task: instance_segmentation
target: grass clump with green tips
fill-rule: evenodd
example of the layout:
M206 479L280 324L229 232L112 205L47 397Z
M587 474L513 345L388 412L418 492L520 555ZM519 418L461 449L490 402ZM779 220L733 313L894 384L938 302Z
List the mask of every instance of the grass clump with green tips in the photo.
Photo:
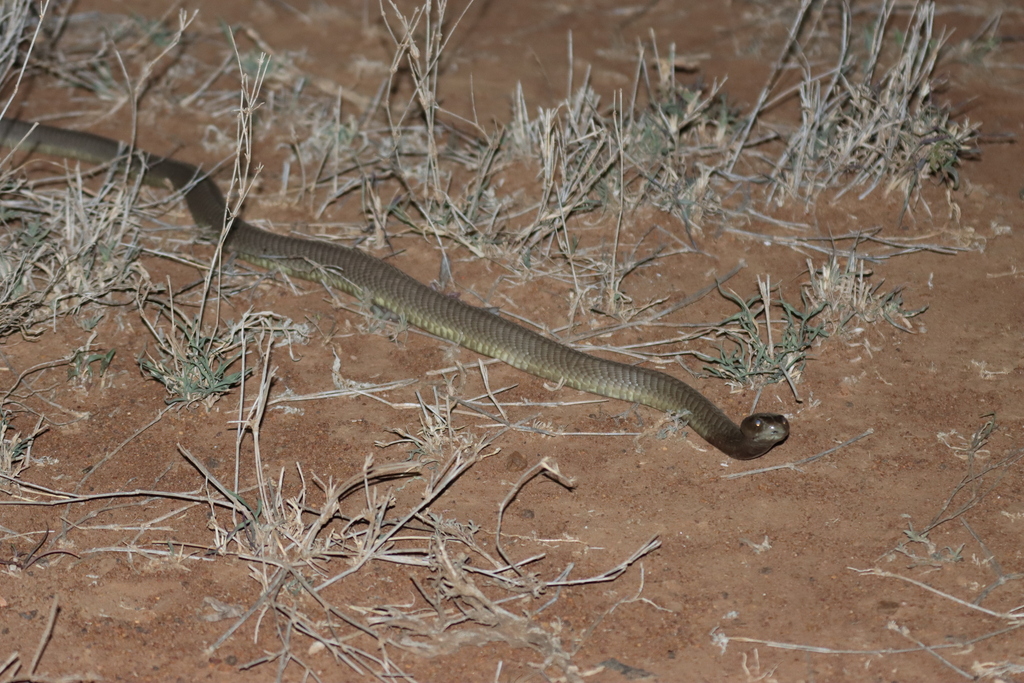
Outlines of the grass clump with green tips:
M809 282L803 288L809 301L825 309L824 315L833 334L851 332L851 326L858 324L871 324L882 320L904 331L910 332L914 331L909 320L923 313L927 307L909 310L904 307L901 288L896 288L887 292L880 291L884 281L874 285L868 282L871 272L865 266L864 260L851 253L843 266L835 255L817 270L808 259Z
M46 430L41 417L32 431L24 435L20 432L14 430L12 423L13 414L3 409L0 413L0 473L6 480L12 480L18 477L30 464L32 446L36 438ZM5 483L0 479L0 485Z
M824 189L837 188L835 199L857 187L861 199L880 186L904 193L904 212L924 180L930 177L957 190L959 186L959 162L976 154L977 125L952 120L949 108L938 104L933 97L933 78L947 35L933 35L934 1L916 4L904 30L890 30L889 24L897 3L885 0L879 9L874 25L865 29L866 53L852 48L855 42L849 8L843 6L844 19L837 64L825 74L812 74L807 63L798 90L802 125L786 137L785 148L773 163L771 196L780 202L786 194L810 202ZM894 51L898 54L889 67L883 67L883 55Z
M239 385L252 374L254 367L245 363L247 348L254 344L264 345L273 343L275 338L285 344L306 341L309 332L307 328L275 314L247 312L239 322L231 324L224 330L205 331L200 318L186 319L178 315L172 304L163 309L171 324L166 328L160 327L141 316L156 341L158 349L155 357L147 352L139 356L138 362L143 374L163 384L169 393L165 401L168 405L203 403L208 410L217 399Z
M824 321L819 318L826 305L809 302L805 296L799 308L780 298L773 300L770 282L760 282L760 294L746 301L736 294L719 288L720 293L740 309L713 329L712 336L724 340L714 355L693 351L686 352L704 363L703 370L711 376L720 378L737 387L751 387L757 389L786 380L794 391L805 366L809 350L828 336ZM781 318L773 320L771 314L774 308L781 311Z
M198 320L176 322L170 333L162 333L150 327L157 341L159 350L156 358L148 354L138 360L143 373L163 384L170 396L164 400L169 404L182 403L188 405L202 401L209 407L220 396L227 393L251 373L252 369L229 371L243 357L238 343L235 339L204 335Z

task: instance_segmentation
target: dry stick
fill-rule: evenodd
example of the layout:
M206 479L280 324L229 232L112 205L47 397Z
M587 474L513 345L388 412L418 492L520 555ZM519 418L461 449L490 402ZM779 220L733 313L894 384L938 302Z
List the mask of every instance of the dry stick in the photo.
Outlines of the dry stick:
M492 434L491 439L496 438L508 430L554 437L585 436L626 436L633 437L638 436L640 432L623 431L601 432L584 432L547 429L531 424L540 416L539 412L514 422L510 421L488 412L476 404L474 399L456 399L456 404L466 408L473 413L452 411L459 414L466 415L475 414L492 420L495 424L491 425L483 424L482 428L504 427L496 434ZM503 405L530 407L561 407L602 403L608 400L603 398L594 400L569 402L531 402L509 403Z
M524 584L514 578L503 576L504 572L538 562L546 557L546 553L539 553L517 561L513 564L507 564L503 566L496 566L492 569L477 568L471 565L465 565L461 568L467 572L486 576L499 583L504 583L519 589L524 588ZM495 601L498 604L523 598L523 594L506 597ZM426 559L414 566L431 567L430 560ZM497 564L495 560L491 559L486 553L481 553L488 559ZM560 541L565 539L556 539Z
M607 300L610 310L613 314L619 312L616 302L620 282L616 282L616 271L619 245L626 202L625 195L624 165L625 167L623 125L621 116L615 108L615 94L613 94L613 129L616 135L616 145L618 149L618 156L619 186L621 194L618 209L610 260L610 272L608 278ZM622 104L623 97L621 89L617 93L620 109ZM622 280L628 275L628 271L621 275Z
M736 141L733 156L726 168L727 172L731 173L741 154L745 144L756 121L766 102L770 92L776 83L783 66L788 56L796 42L799 31L814 0L802 0L801 6L790 29L788 39L782 50L771 74L762 91L754 108L751 112L746 124Z
M758 284L765 317L765 327L768 340L768 349L773 362L778 362L777 366L790 386L794 399L799 403L803 403L803 399L799 395L794 381L791 375L792 364L786 363L788 352L784 350L779 356L775 356L775 348L772 336L771 306L770 283L770 275L768 275L763 283L758 276ZM760 387L757 393L752 411L755 409L764 387Z
M55 360L44 362L31 367L21 372L16 380L0 399L0 405L6 405L13 394L29 375L44 370L71 364L74 360L74 353L70 356ZM80 419L83 419L89 415L88 413L80 413L67 409L62 409L70 414L75 415ZM29 384L28 387L32 394L37 393Z
M847 568L862 575L878 576L884 578L895 578L912 584L956 603L969 609L981 612L989 616L1009 621L1015 626L1024 624L1024 605L1007 612L999 612L985 608L939 590L929 585L911 578L888 572L877 568L865 569L859 569L852 567Z
M262 607L264 603L280 590L291 573L284 569L280 568L266 589L247 611L212 644L203 651L208 655L216 651L239 628L254 614ZM257 562L266 563L265 559L252 558Z
M974 604L980 604L993 590L1014 580L1024 579L1024 573L1005 574L1000 563L991 551L968 523L965 517L961 517L960 521L986 554L986 559L991 567L997 575L997 579L992 583L982 590L974 600Z
M263 166L259 166L252 172L252 118L258 96L269 67L269 58L261 53L251 86L246 72L242 67L242 59L232 32L227 32L238 64L241 82L239 108L237 112L235 153L231 180L225 199L223 222L204 282L203 297L198 315L199 324L205 318L206 307L215 276L219 293L223 278L223 257L225 244L234 221L240 215L242 207ZM220 316L220 309L222 297L217 296L215 325ZM230 202L233 195L237 195L233 206Z
M920 533L925 534L944 523L954 519L981 503L982 499L997 487L1006 475L1009 467L1024 458L1024 449L1013 450L1010 455L998 462L987 466L979 472L975 472L974 468L977 453L985 444L995 426L994 416L990 416L988 421L976 431L972 438L972 442L967 452L968 471L947 497L940 510ZM946 514L957 495L970 484L972 487L971 498L952 514ZM1001 470L996 479L986 490L980 490L981 480L993 470Z
M321 595L314 588L303 574L290 565L283 565L281 567L292 574L292 580L299 584L308 594L315 601L329 614L333 615L350 626L363 633L372 637L377 637L378 634L373 631L370 627L358 621L346 614L330 603ZM260 561L254 558L254 561Z
M283 680L284 673L287 666L292 659L296 659L291 651L291 640L295 618L294 608L283 606L275 600L270 604L278 611L284 613L287 618L282 626L279 624L277 629L278 639L281 645L278 657L278 669L276 679L278 683ZM308 676L309 669L310 668L306 667Z
M105 456L94 465L90 469L78 483L74 490L75 493L81 490L86 481L103 465L120 452L123 448L140 435L161 420L164 415L174 407L173 405L168 405L161 409L158 413L150 422L141 427Z
M623 431L597 432L564 431L560 429L545 429L530 423L537 420L540 414L535 414L513 422L505 420L498 416L488 413L470 400L459 398L456 403L468 409L473 413L454 411L457 415L477 415L491 420L496 424L479 426L484 429L499 427L505 427L491 438L496 438L509 430L531 434L540 434L544 436L639 436L640 432ZM567 405L585 405L591 403L604 403L605 399L596 400L541 402L505 403L509 405L519 405L526 408L563 408Z
M937 653L934 648L929 646L912 636L908 628L904 626L900 626L893 621L890 621L888 629L901 635L917 645L924 651L940 661L944 665L956 672L968 680L976 680L976 677L968 673L957 667L948 660Z
M206 482L213 485L216 490L221 493L229 504L224 506L240 514L253 524L257 523L255 512L244 503L239 494L230 490L215 477L208 470L199 459L192 455L190 451L179 443L177 447L180 454L194 467L200 472ZM239 489L236 484L235 490Z
M489 376L485 365L478 359L478 366L487 396L491 402L497 409L505 421L508 421L508 417L502 405L497 399L490 385Z
M34 678L35 671L50 639L54 627L59 605L59 596L55 595L52 602L47 623L41 636L40 641L35 654L29 667L29 675L30 679Z
M820 252L829 255L834 255L836 250L832 243L840 240L853 239L881 244L899 250L889 253L875 255L863 254L859 257L873 263L896 256L926 251L946 255L954 255L959 252L967 252L969 248L929 244L911 244L874 237L878 231L849 233L841 236L815 237L801 237L779 236L727 227L723 231L764 242L794 248L802 248ZM830 243L824 247L811 243L824 241Z
M817 139L819 133L824 126L822 119L824 111L832 109L841 98L833 96L835 86L843 75L843 69L847 62L849 39L849 8L845 3L841 10L842 24L842 35L836 67L816 76L811 73L811 67L805 59L801 60L804 73L799 83L776 96L773 100L765 105L765 109L771 108L799 91L802 105L806 97L813 98L813 114L810 121L805 121L798 132L790 139L780 157L772 164L777 171L790 165L793 170L791 179L785 186L796 196L806 176L813 175L813 171L805 169L810 139ZM776 182L768 194L769 201L781 188L781 183ZM822 92L819 81L831 75L832 80ZM814 181L808 178L809 192L813 192ZM813 36L813 28L807 33ZM793 144L794 140L798 141L797 146Z
M682 300L663 310L641 321L631 322L593 330L568 338L566 342L572 344L592 337L606 334L640 325L649 324L690 305L698 301L712 292L717 290L747 265L742 260L724 275L715 278L715 282L689 295Z
M419 405L415 403L403 403L393 402L375 395L375 392L381 392L412 385L417 383L421 380L408 379L377 385L371 385L367 384L365 388L354 386L348 388L322 391L309 394L295 395L289 394L288 390L277 397L268 401L266 406L272 406L285 403L327 399L352 396L360 396L378 401L396 410L419 409ZM355 386L363 383L353 382Z
M253 41L258 49L272 59L276 60L275 75L280 72L296 80L302 79L304 83L308 83L325 94L346 100L357 107L360 111L364 110L372 104L370 99L335 83L328 79L299 71L286 55L282 58L280 50L275 50L273 46L268 42L251 26L243 24L241 27L246 35ZM228 60L232 59L233 55L229 55ZM188 96L193 97L198 93Z
M189 110L195 101L207 91L213 84L217 80L225 73L228 67L235 56L233 53L229 52L225 57L221 64L216 68L212 72L193 92L182 99L178 102L177 107L181 110Z
M123 74L130 101L132 128L130 138L133 147L137 140L138 111L139 103L151 86L156 65L178 46L186 30L198 16L199 10L193 10L190 17L187 10L178 8L178 27L166 41L162 50L156 57L143 63L141 72L135 84L133 84L122 59L122 52L115 47L114 54ZM127 102L123 99L98 120L110 118ZM144 42L153 45L157 44L152 35L148 34L140 37L137 46ZM173 4L160 19L158 25L162 27L165 19L173 12ZM135 45L126 51L133 52ZM129 164L126 173L131 169Z
M463 406L473 413L487 418L493 421L495 425L505 427L496 434L492 435L492 438L496 438L508 430L519 431L530 433L537 433L546 436L557 436L557 433L542 429L528 424L539 417L539 413L533 415L522 419L514 423L508 420L488 412L483 408L474 404L474 402L461 399L455 399L457 405ZM482 425L485 427L490 427L493 425ZM468 414L463 412L463 415Z
M20 665L16 666L15 665L20 658L20 651L15 650L4 662L0 663L0 674L3 674L9 670L11 675L14 676L20 668ZM2 683L7 683L14 679L5 676L2 680Z
M338 644L325 642L322 636L318 636L314 628L302 625L307 636L325 643L331 649L331 653L350 667L360 675L366 675L367 671L361 668L353 654L357 654L386 669L386 665L378 658L365 651L343 643ZM300 572L291 567L284 567L292 572L292 579L297 583L329 614L336 616L343 622L354 629L376 639L380 636L367 626L358 622L325 600L322 596L315 592ZM253 667L256 663L249 663L246 667ZM339 642L346 638L337 638Z
M181 500L203 504L210 504L230 509L234 508L237 503L232 499L228 500L232 502L219 501L193 492L180 492L139 489L127 491L115 491L95 494L79 495L49 488L21 480L6 474L0 473L0 480L6 480L24 489L50 496L58 497L58 499L45 501L35 500L0 500L0 507L5 506L48 507L117 498L144 497L158 499Z
M653 536L648 541L625 560L618 565L597 575L585 579L567 580L559 579L545 583L547 586L562 587L614 581L620 576L634 563L644 556L661 547L662 543L657 536ZM567 571L562 574L567 576Z
M260 430L274 373L276 369L270 365L270 355L272 347L273 337L268 335L267 346L261 355L263 370L258 390L245 419L239 421L236 433L234 487L236 491L239 486L239 465L241 453L241 445L247 430L252 434L252 450L254 471L260 499L263 503L264 512L268 517L267 522L275 524L281 521L271 517L273 508L271 504L265 479L261 447ZM239 407L240 418L243 408L244 392L240 392ZM255 516L251 521L256 522Z
M17 95L22 80L30 62L29 58L33 50L44 23L49 5L49 0L44 0L39 5L37 22L28 46L25 52L21 66L18 70L18 74L7 101L0 112L0 116L6 116L8 110ZM13 148L3 160L2 165L6 168L8 159L15 153ZM8 21L17 21L22 18L9 16ZM17 12L19 8L16 4L13 11ZM27 8L23 11L28 12Z
M352 560L349 568L320 583L315 587L315 591L321 591L336 582L362 569L380 550L388 545L393 537L414 518L420 514L437 500L453 482L479 461L488 456L477 453L466 460L456 457L451 458L444 464L434 480L430 482L420 502L409 512L395 522L391 528L374 539L370 547L366 548L361 556Z
M343 396L362 396L375 399L387 404L394 408L407 410L411 408L419 409L419 403L393 403L373 394L382 391L389 391L412 385L420 381L416 378L375 384L346 380L345 384L352 383L344 388L331 389L309 393L295 394L287 390L266 401L267 407L281 403L296 403L306 400L321 400L327 398L339 398Z
M506 555L501 542L501 529L505 511L526 484L540 473L544 473L558 483L569 489L575 488L576 484L575 480L561 474L558 468L557 462L546 456L525 472L511 489L499 506L495 535L495 548L500 557L518 574L522 575L517 565Z
M851 444L874 433L874 428L869 428L865 432L834 447L799 461L786 463L774 466L724 475L720 478L729 479L734 479L750 475L763 473L776 470L785 469L800 471L799 466L804 465L819 459Z
M723 216L734 218L740 221L749 222L751 218L786 229L802 231L808 231L815 227L808 223L800 223L784 220L775 216L763 213L749 206L744 208L742 212L733 209L725 208L722 209ZM742 182L744 178L737 176L725 178Z
M935 650L954 648L969 652L972 646L985 640L1017 630L1024 624L1020 624L1001 629L964 641L927 646L922 643L920 647L916 648L885 649L879 650L837 650L828 648L770 641L741 637L731 638L736 641L762 644L779 649L808 652L818 654L845 654L875 656L913 653L923 651L928 651L933 654ZM971 676L971 680L977 680L978 677Z
M852 655L860 655L875 656L901 654L920 652L923 648L899 648L866 650L838 649L766 640L739 636L737 637L724 637L728 641L741 642L759 644L778 649L807 652L817 654ZM984 640L1017 630L1024 627L1024 624L1016 624L969 640L930 646L933 650L968 647Z

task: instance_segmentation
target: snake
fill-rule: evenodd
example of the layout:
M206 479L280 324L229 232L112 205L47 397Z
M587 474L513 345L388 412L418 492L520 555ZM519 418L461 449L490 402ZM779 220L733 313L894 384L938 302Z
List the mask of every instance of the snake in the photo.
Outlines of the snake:
M215 181L193 164L134 150L130 167L147 185L172 188L183 195L196 226L208 236L218 235L228 220L223 246L226 251L256 266L337 288L365 302L387 309L404 321L437 336L541 378L593 394L646 405L679 417L707 442L733 459L748 460L760 457L789 436L789 423L784 415L756 412L737 424L697 389L669 374L641 366L627 364L587 354L516 323L491 310L474 306L423 284L396 267L357 248L266 231L228 213L225 198ZM110 164L125 156L130 148L123 143L102 136L4 117L0 122L0 146L95 164Z

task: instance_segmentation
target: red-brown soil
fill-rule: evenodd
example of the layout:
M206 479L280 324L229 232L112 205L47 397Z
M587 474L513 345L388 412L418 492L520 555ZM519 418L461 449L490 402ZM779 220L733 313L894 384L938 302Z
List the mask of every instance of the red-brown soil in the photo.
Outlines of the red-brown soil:
M970 472L960 447L994 415L995 429L973 463L975 473L1024 450L1024 237L1020 137L1024 131L1024 15L1008 4L996 35L1009 38L984 60L948 59L939 66L943 100L990 135L978 159L961 165L959 190L930 185L900 228L898 192L788 207L774 215L811 224L822 236L879 226L886 237L968 247L955 255L921 252L874 263L872 282L902 288L907 308L927 307L907 333L883 322L815 348L798 385L801 403L783 383L766 388L758 407L788 414L793 434L783 446L751 464L730 461L695 436L656 438L657 412L615 401L558 407L518 407L511 421L537 417L564 432L642 432L635 436L557 436L505 431L491 445L500 452L471 468L431 510L494 534L498 508L526 464L549 456L577 485L570 491L545 478L527 484L505 514L506 550L516 559L547 553L535 570L548 580L573 563L572 579L594 576L620 563L655 536L662 544L613 582L565 588L533 620L573 653L574 675L588 681L952 681L1007 663L1001 681L1024 680L1024 638L998 631L1022 623L997 616L1024 604L1024 468L1009 465L956 489ZM131 681L274 680L278 661L243 670L241 665L281 649L276 614L250 620L213 652L206 651L234 621L211 621L208 598L247 609L259 597L258 563L192 554L187 544L211 544L202 505L154 522L185 503L112 499L96 505L0 508L0 606L0 662L16 650L27 668L56 598L61 609L36 674ZM509 119L512 93L520 82L530 107L553 106L565 96L570 31L577 84L586 69L603 97L633 85L637 39L698 56L698 71L680 78L727 81L729 101L750 109L785 39L793 8L777 16L770 3L556 3L525 0L471 5L455 32L438 92L444 108L491 130ZM20 480L80 494L139 489L194 491L202 480L178 449L186 449L223 481L233 477L238 392L205 409L171 410L142 432L165 408L163 387L141 377L135 359L152 340L132 306L107 312L93 345L118 351L104 377L71 385L64 366L32 375L30 388L65 411L24 399L54 421L33 446L34 464ZM411 331L396 340L359 329L361 316L334 306L321 288L299 284L301 291L266 283L223 302L225 319L255 307L319 325L308 345L275 350L276 392L310 393L332 388L329 372L336 352L343 376L360 382L417 381L384 394L394 404L411 404L443 382L427 372L464 362L467 396L482 392L475 354ZM210 1L198 5L193 55L214 62L225 54L219 21L248 26L275 50L302 52L297 64L308 73L370 99L390 64L392 47L373 3ZM298 462L304 475L339 481L358 474L368 453L381 462L403 461L406 450L374 445L420 429L420 411L395 409L368 396L305 402L298 411L268 410L260 430L265 476L295 490ZM747 265L728 285L746 298L757 292L757 276L768 276L796 300L808 257L796 250L710 230L697 237L703 253L662 258L629 278L623 287L635 301L684 297L743 260ZM425 658L392 646L385 652L401 670L420 681L539 681L562 676L535 650L492 641ZM504 279L502 268L450 245L455 286L493 297L503 309L556 329L566 323L568 285L551 279ZM197 143L208 123L234 134L233 115L145 106L138 113L139 146L199 163L224 158ZM282 201L275 192L290 132L283 123L259 132L254 155L265 164L261 185L247 201L246 217L269 219L282 229L311 220L310 204ZM375 564L330 594L334 604L428 606L402 566ZM59 320L33 341L11 336L2 345L1 387L38 362L65 357L91 335L71 320ZM19 116L42 118L67 108L98 112L77 93L40 76L19 94ZM594 398L495 364L488 366L491 387L513 386L508 400L577 401ZM440 255L430 240L404 236L392 242L393 263L425 282L437 277ZM323 681L358 680L354 670L293 632L291 650ZM73 11L161 17L172 4L158 0L88 0ZM153 282L181 288L200 277L193 268L151 255L140 260ZM964 41L1000 6L965 12L940 5L936 22ZM749 413L753 395L705 378L695 384L733 417ZM953 493L950 515L976 496L976 504L928 534L936 556L922 542L907 545L919 558L891 551L940 513ZM803 459L870 430L873 434L804 467L727 480L723 475ZM719 320L735 312L729 301L710 295L682 312L693 321ZM48 527L62 537L40 550L64 550L21 570L14 565ZM70 123L123 139L132 113L126 108L105 120ZM625 216L630 245L647 231L642 216ZM536 611L555 594L508 605L512 612ZM862 573L872 567L928 585L947 597L898 578ZM983 596L981 612L969 604L1000 578L1011 579ZM126 551L130 547L179 551L174 557ZM52 500L26 489L2 499ZM743 228L772 234L773 226L752 218ZM358 220L358 205L324 220ZM282 679L301 680L302 667L292 662ZM618 344L643 341L641 330L625 332ZM483 421L467 414L456 417L467 429ZM179 247L207 259L208 246ZM531 187L533 173L508 185ZM365 636L358 646L380 655Z

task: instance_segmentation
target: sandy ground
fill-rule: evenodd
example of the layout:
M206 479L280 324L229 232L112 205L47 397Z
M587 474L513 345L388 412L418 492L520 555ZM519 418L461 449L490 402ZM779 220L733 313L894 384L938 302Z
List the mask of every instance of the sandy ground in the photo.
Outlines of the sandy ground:
M1000 680L1024 680L1024 642L1005 613L1024 603L1024 469L1014 459L1024 450L1024 239L1020 137L1024 128L1024 18L1018 5L994 5L968 13L940 4L936 24L954 29L952 42L966 39L1000 8L1005 12L996 34L1008 39L987 60L947 59L939 66L940 100L982 126L981 156L962 165L958 191L931 184L901 226L898 192L758 209L812 226L820 237L876 227L883 238L964 247L956 255L920 252L872 263L872 282L900 289L908 309L927 307L907 333L883 322L815 348L798 385L800 403L785 384L767 387L758 408L788 414L793 432L786 444L750 464L730 461L692 434L657 439L658 412L562 389L499 364L487 366L490 387L509 387L510 401L565 402L563 407L512 407L510 421L540 419L567 437L508 430L494 439L485 458L451 486L430 511L495 533L499 506L525 467L548 455L577 483L572 491L541 477L523 488L505 514L506 551L516 558L546 554L532 570L551 580L572 564L571 578L594 576L620 564L655 536L662 544L614 581L562 589L512 604L572 654L572 675L591 681L952 681L983 674L990 663L1014 664ZM0 661L17 650L27 667L56 598L60 608L38 674L116 680L272 680L279 662L241 667L281 648L280 614L250 619L212 653L208 649L235 621L210 619L212 602L249 609L260 595L260 564L196 551L211 542L205 506L113 499L95 505L3 507L0 586ZM438 93L446 109L491 130L508 119L517 82L531 107L553 106L566 95L570 31L577 84L586 71L605 99L634 82L636 41L654 38L696 61L685 81L725 79L730 102L749 110L770 71L792 17L761 3L555 3L526 0L517 3L479 2L468 9L453 37ZM118 351L104 377L73 384L62 366L32 375L31 388L66 412L33 403L53 421L32 447L36 462L20 479L82 494L135 489L194 491L202 480L179 452L186 449L214 475L229 481L233 473L239 398L231 393L212 408L165 411L163 387L140 376L135 358L153 343L133 307L107 311L93 344ZM462 362L465 394L482 392L476 355L412 331L391 339L363 329L361 316L339 308L316 286L263 283L222 302L227 319L253 307L318 324L309 344L275 352L276 393L327 391L336 353L344 376L360 382L415 381L383 395L408 406L445 384L433 371ZM244 26L277 51L302 53L296 63L308 73L371 99L389 65L392 48L374 3L211 2L202 3L189 53L214 63L225 54L218 21ZM402 462L408 448L375 446L420 429L420 411L395 409L367 395L303 403L298 410L269 409L261 425L262 464L267 477L293 491L299 474L341 481L359 473L368 453L381 462ZM749 298L766 275L797 301L809 254L785 246L709 229L696 238L702 251L657 260L629 277L623 287L636 302L683 298L742 261L746 264L728 287ZM535 647L479 637L430 658L387 647L393 665L420 681L538 681L562 676ZM565 325L569 286L559 279L506 277L503 267L450 245L455 288L554 329ZM232 113L147 106L144 99L137 123L140 146L196 162L224 158L197 142L208 124L234 131ZM311 220L310 205L276 194L291 133L284 122L258 132L254 155L266 166L245 213L288 230ZM376 563L331 588L330 601L342 606L428 605L403 566ZM71 321L58 321L33 340L12 336L3 341L0 383L10 385L25 369L80 347L91 334ZM95 111L80 93L39 77L20 93L18 115L32 119L70 110ZM410 236L393 239L393 263L425 282L437 277L440 256L433 242ZM322 681L358 680L354 670L293 632L290 647ZM711 378L694 383L733 417L748 413L755 397ZM140 261L153 281L183 288L201 277L186 265L147 255ZM160 1L76 3L74 11L161 17L171 5ZM724 475L801 460L869 431L870 435L804 467L728 480ZM735 312L728 300L710 295L679 313L683 320L719 320ZM132 114L125 108L106 119L85 119L91 131L123 138ZM35 547L47 527L61 536L38 551L63 550L20 570L14 561ZM652 216L626 216L623 244L637 244ZM964 448L990 418L996 426L970 463ZM935 519L949 518L903 554L892 550ZM7 487L3 500L50 500L45 495ZM457 426L486 435L481 418L460 413ZM742 228L779 235L776 226L751 217ZM358 201L324 220L359 220ZM209 246L178 243L177 250L209 259ZM626 330L615 342L643 342L645 330ZM293 661L282 678L299 681L303 667ZM358 646L380 655L372 638L362 635ZM171 557L124 550L171 548ZM509 188L535 180L509 177Z

